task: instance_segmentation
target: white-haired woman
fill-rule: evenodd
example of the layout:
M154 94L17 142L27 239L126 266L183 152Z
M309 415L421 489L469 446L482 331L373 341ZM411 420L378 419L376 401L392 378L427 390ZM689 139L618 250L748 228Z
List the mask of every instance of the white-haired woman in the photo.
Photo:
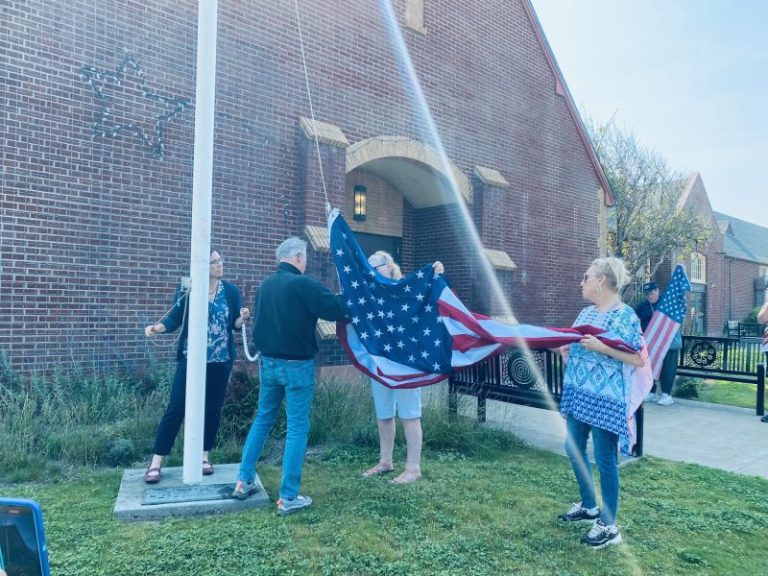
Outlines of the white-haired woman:
M631 367L641 367L646 363L639 352L644 344L639 319L632 308L622 302L620 295L621 288L628 282L628 274L621 259L611 258L595 259L585 273L581 284L582 296L593 304L582 310L573 326L592 326L611 332L636 353L613 349L594 336L588 334L578 343L570 346L564 377L564 386L560 409L567 422L567 437L565 447L577 481L581 500L558 518L565 522L594 521L593 527L581 540L593 548L602 548L622 541L616 522L619 495L618 446L620 437L628 436L627 411ZM602 508L598 508L590 461L587 455L587 443L590 432L593 440L595 461L600 472Z
M395 415L399 415L402 422L406 441L406 463L404 471L394 479L392 483L405 484L415 482L421 478L421 471L420 467L423 437L421 423L422 406L420 388L404 389L391 389L371 378L371 385L377 420L380 444L380 458L376 465L361 474L367 478L392 472L394 468L393 463L393 453L396 428ZM387 278L396 280L402 278L401 270L390 254L384 251L377 251L367 259L370 264L378 273ZM436 274L441 274L445 271L442 263L437 261L432 265Z

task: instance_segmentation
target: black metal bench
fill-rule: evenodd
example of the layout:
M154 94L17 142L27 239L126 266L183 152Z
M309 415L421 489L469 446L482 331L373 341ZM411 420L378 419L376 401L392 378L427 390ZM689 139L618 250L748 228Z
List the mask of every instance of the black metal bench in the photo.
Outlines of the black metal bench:
M449 411L453 414L458 412L458 393L477 397L477 421L486 422L486 400L493 400L558 411L563 387L563 362L561 356L548 350L534 351L510 349L503 353L469 368L456 371L449 381ZM761 340L757 338L732 339L697 336L683 336L683 346L679 354L677 375L756 384L756 414L761 417L765 412L765 365L766 359L761 351ZM643 427L644 415L642 405L636 413L637 439L634 451L634 456L641 456L643 448Z
M544 409L558 410L563 388L563 372L564 364L561 356L548 350L534 350L510 349L499 355L469 368L456 371L449 380L449 412L455 415L458 411L458 393L477 397L477 418L479 422L486 422L486 400L494 400ZM637 439L633 454L637 456L642 456L642 442L643 410L641 406L636 413L637 431Z

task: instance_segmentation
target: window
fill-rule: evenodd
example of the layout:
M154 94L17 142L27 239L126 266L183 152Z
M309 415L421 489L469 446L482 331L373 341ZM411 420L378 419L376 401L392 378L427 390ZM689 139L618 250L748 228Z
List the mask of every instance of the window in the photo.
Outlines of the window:
M695 252L691 256L690 278L691 282L700 283L706 283L706 257L702 254Z
M418 32L425 33L424 24L424 0L406 0L405 14L406 18L406 25L410 28Z

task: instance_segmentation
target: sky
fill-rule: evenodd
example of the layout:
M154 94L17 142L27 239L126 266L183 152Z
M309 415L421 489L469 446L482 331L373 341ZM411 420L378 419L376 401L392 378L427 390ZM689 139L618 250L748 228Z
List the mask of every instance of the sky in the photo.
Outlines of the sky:
M699 171L714 210L768 228L768 27L768 1L758 0L531 0L580 114L605 123L613 117L619 126L634 133L640 143L663 156L672 170L688 174Z

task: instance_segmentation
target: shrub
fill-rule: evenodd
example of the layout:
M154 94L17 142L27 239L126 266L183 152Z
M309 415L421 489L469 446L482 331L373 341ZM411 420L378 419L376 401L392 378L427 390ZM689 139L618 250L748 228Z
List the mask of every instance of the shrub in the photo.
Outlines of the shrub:
M742 322L754 324L758 323L757 318L758 313L761 307L755 307L749 311L743 318Z
M685 377L678 377L675 389L675 396L682 398L688 398L690 399L699 397L698 385L699 381L695 378Z
M149 455L157 426L168 400L168 390L172 375L168 369L154 369L140 376L79 370L60 370L45 376L36 376L26 382L0 361L0 480L18 481L51 477L80 466L126 466ZM350 380L329 379L317 382L311 416L310 445L328 454L351 447L378 451L378 429L368 380L362 377ZM444 386L424 388L423 422L425 447L457 454L474 455L486 450L508 448L514 441L510 435L478 425L474 419L449 416ZM215 461L239 461L244 440L256 414L258 399L258 379L242 370L233 374L223 409ZM285 436L285 416L282 410L264 455L269 459L271 451L277 456ZM180 436L166 464L180 465L183 442ZM398 425L397 449L404 447L402 427Z
M164 406L169 375L162 381L156 372L152 382L129 375L110 374L94 371L88 373L81 369L69 371L59 370L47 375L36 375L26 382L3 363L0 367L0 427L3 436L0 440L0 474L5 475L2 479L32 479L48 476L63 468L60 464L85 466L127 464L150 447L151 438Z

